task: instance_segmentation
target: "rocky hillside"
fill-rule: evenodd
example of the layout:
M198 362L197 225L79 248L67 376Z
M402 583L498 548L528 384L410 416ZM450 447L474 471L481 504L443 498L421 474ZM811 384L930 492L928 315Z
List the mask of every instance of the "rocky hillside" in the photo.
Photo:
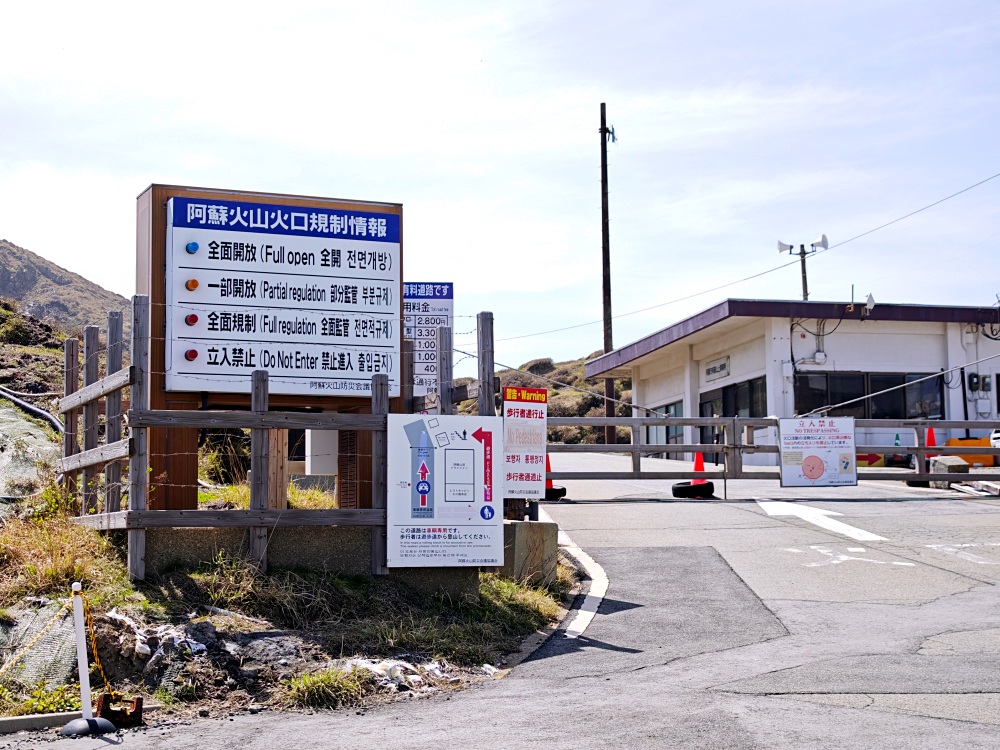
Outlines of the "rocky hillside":
M17 302L21 312L35 317L68 333L77 333L87 324L101 325L106 319L108 310L124 308L128 303L124 298L27 250L5 240L0 240L0 298L9 298Z
M584 362L604 352L599 351L579 359L557 363L550 358L533 359L517 368L498 371L501 387L509 386L548 389L548 401L547 412L550 417L605 416L604 379L586 379L584 368ZM548 437L551 442L576 443L605 443L604 427L549 427ZM631 381L627 379L615 379L616 416L631 416ZM477 407L476 401L472 400L463 403L459 409L459 414L475 414ZM618 428L617 442L630 442L629 431L625 428Z
M63 365L62 342L65 337L53 326L32 316L21 313L17 302L0 297L0 385L12 391L26 393L62 392L62 373Z

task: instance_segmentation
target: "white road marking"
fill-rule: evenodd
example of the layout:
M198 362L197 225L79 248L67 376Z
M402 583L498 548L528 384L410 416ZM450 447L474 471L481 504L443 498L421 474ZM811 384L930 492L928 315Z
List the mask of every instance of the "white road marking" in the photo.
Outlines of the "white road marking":
M973 547L989 547L1000 546L1000 543L967 543L949 545L943 544L925 545L929 548L948 554L955 556L970 562L986 565L995 565L1000 563L985 558L970 552L966 552L964 548Z
M886 538L832 519L830 516L839 516L843 514L837 512L805 506L796 503L756 499L757 504L770 516L794 516L832 532L844 535L857 541L865 541L886 540Z
M578 546L571 539L561 528L558 533L558 544L579 563L591 580L591 585L583 603L568 623L564 633L565 637L574 639L580 637L591 623L608 590L609 581L603 568ZM544 508L539 508L539 520L553 522L552 518L545 512Z
M915 567L915 563L910 562L888 561L884 561L867 558L855 557L841 553L837 553L823 545L812 545L809 547L827 558L826 560L820 562L806 563L804 567L821 567L829 565L834 565L850 561L859 561L882 565L887 564L910 567ZM848 548L849 552L858 548Z

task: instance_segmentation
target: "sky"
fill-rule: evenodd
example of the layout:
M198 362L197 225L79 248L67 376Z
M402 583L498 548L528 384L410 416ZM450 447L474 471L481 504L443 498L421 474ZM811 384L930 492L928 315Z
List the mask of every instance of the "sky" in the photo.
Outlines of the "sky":
M993 0L896 1L562 2L238 2L108 3L4 3L0 11L0 236L126 297L135 292L135 197L152 183L403 203L404 280L455 283L455 349L474 355L476 313L493 312L497 364L516 367L535 358L574 359L603 349L599 115L603 101L618 141L608 145L613 343L619 347L729 298L801 299L799 259L776 253L776 242L807 245L825 233L831 248L807 259L810 299L880 302L993 306L1000 293L1000 5ZM455 375L475 375L475 358L458 354ZM884 228L870 231L986 180L977 187Z

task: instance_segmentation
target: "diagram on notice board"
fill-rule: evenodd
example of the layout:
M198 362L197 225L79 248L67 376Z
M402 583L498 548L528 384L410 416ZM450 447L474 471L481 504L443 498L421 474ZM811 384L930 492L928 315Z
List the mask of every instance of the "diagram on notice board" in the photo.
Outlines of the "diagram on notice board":
M387 563L389 567L466 566L497 566L503 564L502 465L493 459L495 450L503 455L503 423L499 417L472 417L389 414L388 419L388 440Z

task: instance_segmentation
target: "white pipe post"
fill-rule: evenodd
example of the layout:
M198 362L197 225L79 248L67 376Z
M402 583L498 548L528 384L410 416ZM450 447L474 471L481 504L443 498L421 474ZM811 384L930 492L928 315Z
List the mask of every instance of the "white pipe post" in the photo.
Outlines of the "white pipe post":
M73 606L76 640L78 669L81 695L82 713L82 718L88 721L93 719L91 691L89 680L89 665L87 655L87 647L85 629L85 622L83 609L82 588L80 582L74 582L72 586L73 596Z

